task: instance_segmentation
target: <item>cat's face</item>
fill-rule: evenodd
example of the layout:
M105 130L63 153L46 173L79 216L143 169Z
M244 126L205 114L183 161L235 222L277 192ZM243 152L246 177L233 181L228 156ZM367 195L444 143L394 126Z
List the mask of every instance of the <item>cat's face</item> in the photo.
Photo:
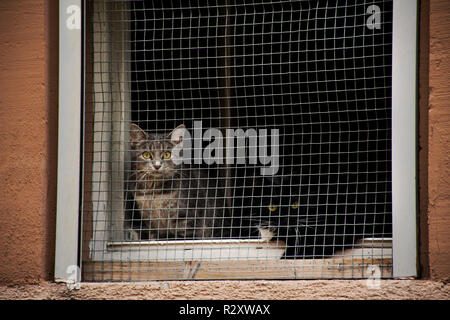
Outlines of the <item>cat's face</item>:
M147 133L135 124L131 124L130 129L130 143L132 156L131 157L133 168L137 174L137 178L140 180L158 178L169 178L174 176L179 166L173 160L173 148L182 142L182 138L175 140L172 137L176 131L176 137L183 137L183 134L178 131L186 130L183 124L181 125L167 135L151 135Z
M265 185L257 187L257 191L252 193L254 196L252 205L254 209L254 213L263 217L282 217L297 216L301 213L300 204L300 199L294 187L289 186L289 179L285 180L286 185L283 185L283 180L277 177L264 177L263 184Z
M283 197L268 199L264 205L264 209L267 214L272 213L273 215L277 214L284 216L290 215L294 215L294 216L298 215L299 209L299 200L295 197L284 196Z
M287 217L292 215L294 216L298 215L299 209L299 202L296 196L286 195L282 195L274 193L274 194L267 196L263 197L261 207L261 212L264 217Z

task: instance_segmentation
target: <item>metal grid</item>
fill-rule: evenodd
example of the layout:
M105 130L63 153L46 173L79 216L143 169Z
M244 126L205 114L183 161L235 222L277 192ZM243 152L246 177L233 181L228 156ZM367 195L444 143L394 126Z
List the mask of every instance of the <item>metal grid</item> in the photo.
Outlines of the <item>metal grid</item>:
M362 278L376 264L382 277L391 277L391 95L392 1L256 1L239 4L228 1L104 1L87 1L86 43L86 93L83 204L83 269L85 280L116 280L246 278ZM183 164L174 164L175 146L183 148Z

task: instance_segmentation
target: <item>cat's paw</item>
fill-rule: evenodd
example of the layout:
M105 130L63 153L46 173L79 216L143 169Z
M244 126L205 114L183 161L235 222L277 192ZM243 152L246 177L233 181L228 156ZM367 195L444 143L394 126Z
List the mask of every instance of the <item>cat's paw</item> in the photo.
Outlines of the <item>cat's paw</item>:
M139 241L140 239L138 232L137 232L134 230L127 230L125 234L125 238L129 241Z

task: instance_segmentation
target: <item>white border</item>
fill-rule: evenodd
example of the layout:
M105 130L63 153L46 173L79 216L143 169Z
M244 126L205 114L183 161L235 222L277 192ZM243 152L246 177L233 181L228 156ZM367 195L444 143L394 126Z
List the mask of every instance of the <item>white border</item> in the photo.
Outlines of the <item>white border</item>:
M393 0L393 48L392 71L392 187L393 233L393 277L412 277L417 276L417 228L416 223L417 199L417 170L416 166L417 152L416 107L417 99L417 45L418 5L417 0Z
M417 146L416 129L417 47L417 0L393 0L393 7L392 116L392 153L393 233L393 277L417 276L416 175L416 150ZM81 7L81 0L60 0L60 7L59 114L58 149L58 177L55 280L70 279L72 275L66 273L67 268L78 263L78 233L80 166L80 149L81 113L81 29L68 29L66 23L68 5L75 5Z
M58 165L57 198L56 238L55 259L55 281L77 281L80 272L76 273L78 262L78 248L79 238L78 225L79 221L80 169L81 101L82 65L82 32L81 23L82 11L81 0L60 0L59 5L59 104L58 127Z

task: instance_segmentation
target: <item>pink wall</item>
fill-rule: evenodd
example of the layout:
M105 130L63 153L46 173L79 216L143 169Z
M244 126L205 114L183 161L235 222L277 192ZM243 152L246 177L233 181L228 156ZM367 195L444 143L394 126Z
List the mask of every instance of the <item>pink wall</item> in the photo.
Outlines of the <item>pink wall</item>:
M58 2L54 0L1 0L0 5L0 173L1 180L0 189L0 283L37 283L43 280L53 280L53 272L56 205L57 129L58 29ZM446 0L423 0L421 12L420 83L420 140L421 150L419 155L420 177L420 263L423 277L438 280L450 280L450 151L450 83L448 77L450 70L450 2Z
M34 282L44 279L51 279L53 270L56 203L57 129L58 22L57 1L35 0L20 1L4 0L0 2L0 152L0 196L0 283L21 282Z
M427 226L428 240L428 264L429 276L434 279L450 279L450 158L450 84L449 80L450 68L450 1L440 0L430 0L429 36L429 55L428 136L428 186L427 209L426 213L428 220Z

